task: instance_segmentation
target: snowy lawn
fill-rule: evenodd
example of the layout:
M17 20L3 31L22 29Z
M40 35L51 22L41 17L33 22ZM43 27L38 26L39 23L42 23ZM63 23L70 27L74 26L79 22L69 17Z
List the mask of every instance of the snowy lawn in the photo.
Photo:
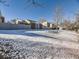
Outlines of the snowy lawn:
M56 32L52 30L48 30L42 31L44 30L40 31L35 31L19 30L0 30L0 39L1 37L0 42L0 52L1 50L0 54L6 56L4 57L9 56L10 56L14 58L15 59L19 58L20 59L24 58L27 59L79 59L79 40L78 38L79 34L76 33L71 31L59 31L59 33L54 33ZM6 51L9 51L7 54ZM6 52L1 51L3 50Z

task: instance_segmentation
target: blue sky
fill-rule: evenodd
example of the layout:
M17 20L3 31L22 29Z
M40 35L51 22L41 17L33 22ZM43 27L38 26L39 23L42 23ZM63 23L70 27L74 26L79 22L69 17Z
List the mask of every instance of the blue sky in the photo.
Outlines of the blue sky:
M41 4L44 4L44 8L39 7L35 8L33 7L28 3L26 3L26 0L10 0L12 1L9 0L8 4L9 2L10 6L9 7L3 6L5 5L0 4L0 10L1 10L3 15L6 19L6 21L8 21L15 18L28 19L38 20L42 17L49 21L53 21L54 16L53 18L56 6L60 5L62 8L64 18L68 18L72 20L73 20L74 16L74 14L75 14L78 9L79 11L79 2L76 0L39 0L40 5Z

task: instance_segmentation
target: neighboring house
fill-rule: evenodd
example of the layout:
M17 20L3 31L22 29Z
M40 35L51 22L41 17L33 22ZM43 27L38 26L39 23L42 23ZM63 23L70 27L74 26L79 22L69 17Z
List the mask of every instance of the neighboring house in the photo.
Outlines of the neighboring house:
M0 25L0 30L15 30L26 29L30 29L30 26L29 25L19 24L15 24L7 23L3 23L1 24Z
M54 24L50 23L50 29L53 29L55 27Z
M2 15L1 10L0 12L0 23L4 23L5 19Z
M18 19L14 19L10 22L13 24L20 24L22 21L21 20L17 18Z
M17 18L17 19L12 20L11 23L14 24L19 24L28 25L32 28L30 29L35 29L36 27L36 21L31 20L27 19L25 20L21 20Z
M22 20L23 24L27 24L31 25L31 29L49 29L50 27L50 23L46 21L37 22L32 20L26 19L28 20L23 20L23 22Z
M42 29L42 24L38 22L36 22L36 29Z
M25 21L17 18L18 19L13 19L12 21L7 23L4 27L8 25L9 27L6 29L11 29L9 28L16 29L31 29L31 25L27 24L26 23ZM3 25L2 24L2 26L3 26Z
M58 29L60 27L58 27L54 24L50 23L50 29Z
M38 22L32 20L26 19L28 20L22 20L22 23L26 25L31 25L31 29L42 29L42 24Z
M30 20L28 18L28 23L30 23L31 27L31 29L36 29L36 21Z
M51 22L50 24L50 29L54 28L53 27L53 24Z
M35 29L36 27L36 21L31 20L27 19L26 20L22 20L22 22L20 24L30 25L31 27L31 29Z
M22 20L22 24L31 25L32 21L33 20L26 19L28 20Z
M45 21L40 24L42 24L42 28L45 29L49 29L50 27L50 23L46 21Z

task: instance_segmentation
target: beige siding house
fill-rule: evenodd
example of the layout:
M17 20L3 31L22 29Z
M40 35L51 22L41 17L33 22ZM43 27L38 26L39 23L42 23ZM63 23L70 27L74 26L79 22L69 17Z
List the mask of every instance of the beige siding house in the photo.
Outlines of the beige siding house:
M45 21L40 24L42 24L42 28L45 29L49 29L50 27L50 23L46 21Z

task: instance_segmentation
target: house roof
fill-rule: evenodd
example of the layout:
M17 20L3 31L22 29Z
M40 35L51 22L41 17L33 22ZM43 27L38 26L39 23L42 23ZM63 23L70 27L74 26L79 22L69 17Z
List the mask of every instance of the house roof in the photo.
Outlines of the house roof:
M36 21L28 19L26 19L32 23L35 23Z

